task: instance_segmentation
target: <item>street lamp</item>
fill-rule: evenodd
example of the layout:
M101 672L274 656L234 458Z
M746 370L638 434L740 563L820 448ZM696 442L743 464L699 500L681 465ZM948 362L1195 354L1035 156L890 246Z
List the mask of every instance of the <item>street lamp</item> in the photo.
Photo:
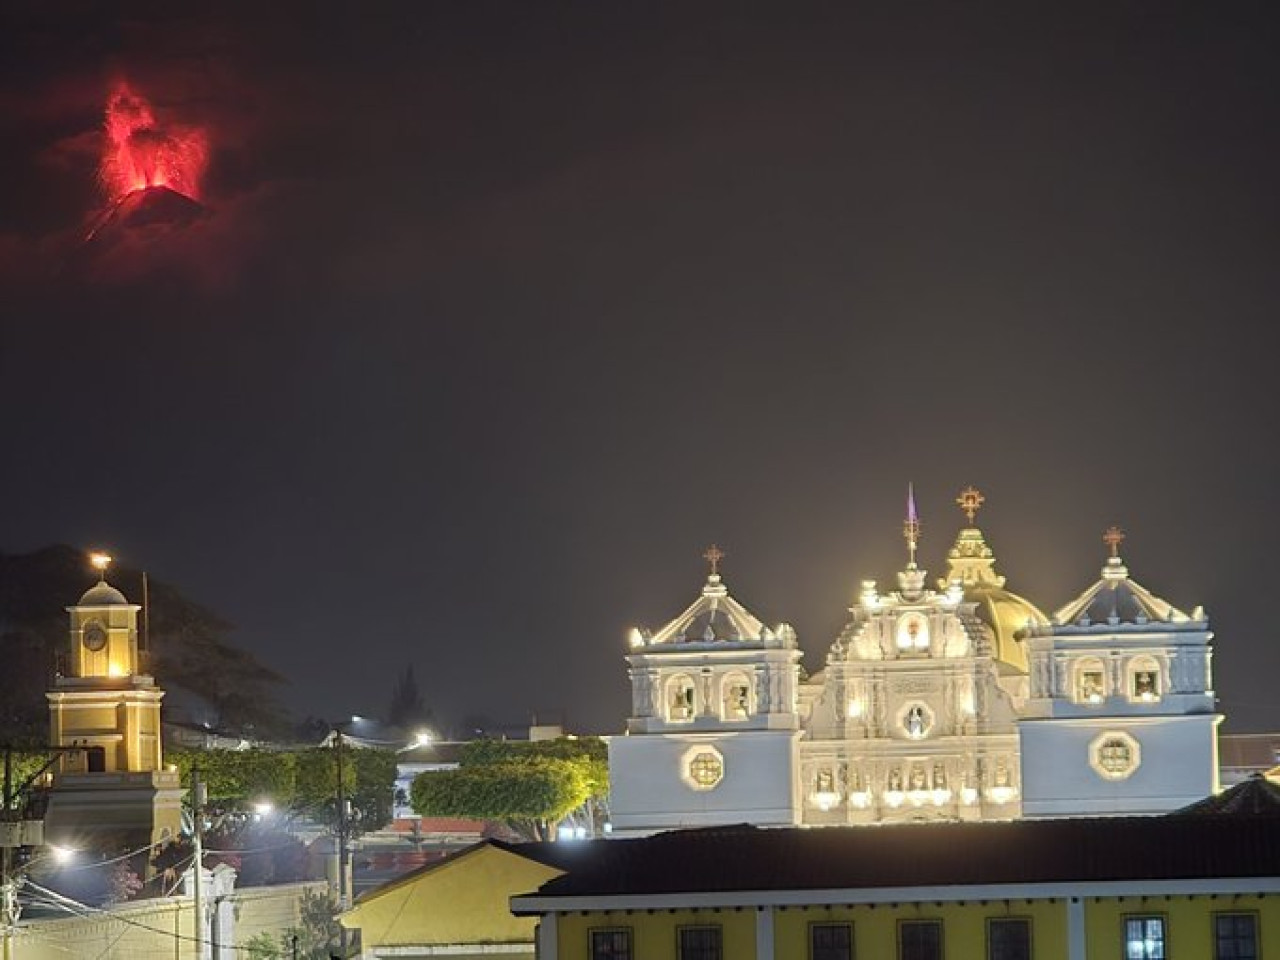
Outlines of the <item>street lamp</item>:
M64 865L76 856L73 849L55 845L46 845L46 853L35 856L14 868L11 859L12 847L4 847L3 867L0 871L0 924L3 928L3 960L12 960L12 935L21 913L19 892L28 875L35 869L49 863Z

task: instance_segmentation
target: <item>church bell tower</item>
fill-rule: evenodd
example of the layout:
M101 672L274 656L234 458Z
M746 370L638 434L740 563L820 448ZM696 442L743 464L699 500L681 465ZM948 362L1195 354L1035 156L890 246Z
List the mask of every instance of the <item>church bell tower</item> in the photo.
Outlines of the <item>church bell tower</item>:
M49 692L51 744L68 749L60 759L46 818L46 835L51 841L77 845L108 837L135 845L159 842L178 835L181 821L181 791L178 773L163 766L160 711L163 692L141 666L138 643L138 614L141 609L105 580L110 558L98 553L92 559L101 576L68 611L70 631L64 669Z

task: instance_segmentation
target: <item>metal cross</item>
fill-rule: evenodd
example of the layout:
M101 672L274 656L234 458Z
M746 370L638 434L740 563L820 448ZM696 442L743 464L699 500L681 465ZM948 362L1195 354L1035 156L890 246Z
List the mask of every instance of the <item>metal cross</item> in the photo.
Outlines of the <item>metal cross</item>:
M965 488L955 500L967 517L971 526L977 513L986 499L979 490L970 485Z
M1119 547L1125 538L1125 535L1119 527L1113 525L1107 529L1102 538L1105 543L1110 547L1112 557L1118 557L1118 553Z
M702 555L705 560L709 563L711 575L718 575L720 561L724 559L725 554L717 545L713 544Z

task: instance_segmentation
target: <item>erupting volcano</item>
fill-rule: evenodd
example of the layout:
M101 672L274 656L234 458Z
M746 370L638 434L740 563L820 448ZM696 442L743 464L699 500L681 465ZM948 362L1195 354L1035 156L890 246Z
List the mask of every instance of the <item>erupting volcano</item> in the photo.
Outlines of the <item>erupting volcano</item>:
M208 210L199 202L201 182L208 159L208 140L203 130L158 122L150 102L124 82L116 84L106 104L103 153L99 168L99 181L109 204L85 239L94 240L106 230L114 231L124 227L182 226L202 217Z

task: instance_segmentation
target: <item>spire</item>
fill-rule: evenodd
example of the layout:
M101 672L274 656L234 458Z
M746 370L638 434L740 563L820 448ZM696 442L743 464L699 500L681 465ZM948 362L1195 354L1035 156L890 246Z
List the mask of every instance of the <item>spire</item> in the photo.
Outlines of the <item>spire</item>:
M914 496L913 483L908 482L907 513L903 528L903 534L907 543L909 558L908 568L914 568L916 552L921 529Z
M993 551L986 543L983 533L974 524L978 512L985 501L983 494L970 484L954 500L966 517L969 525L961 530L954 545L948 553L949 567L948 576L939 582L945 587L949 582L958 580L967 587L981 584L1003 588L1005 578L997 574L994 569L995 559Z

